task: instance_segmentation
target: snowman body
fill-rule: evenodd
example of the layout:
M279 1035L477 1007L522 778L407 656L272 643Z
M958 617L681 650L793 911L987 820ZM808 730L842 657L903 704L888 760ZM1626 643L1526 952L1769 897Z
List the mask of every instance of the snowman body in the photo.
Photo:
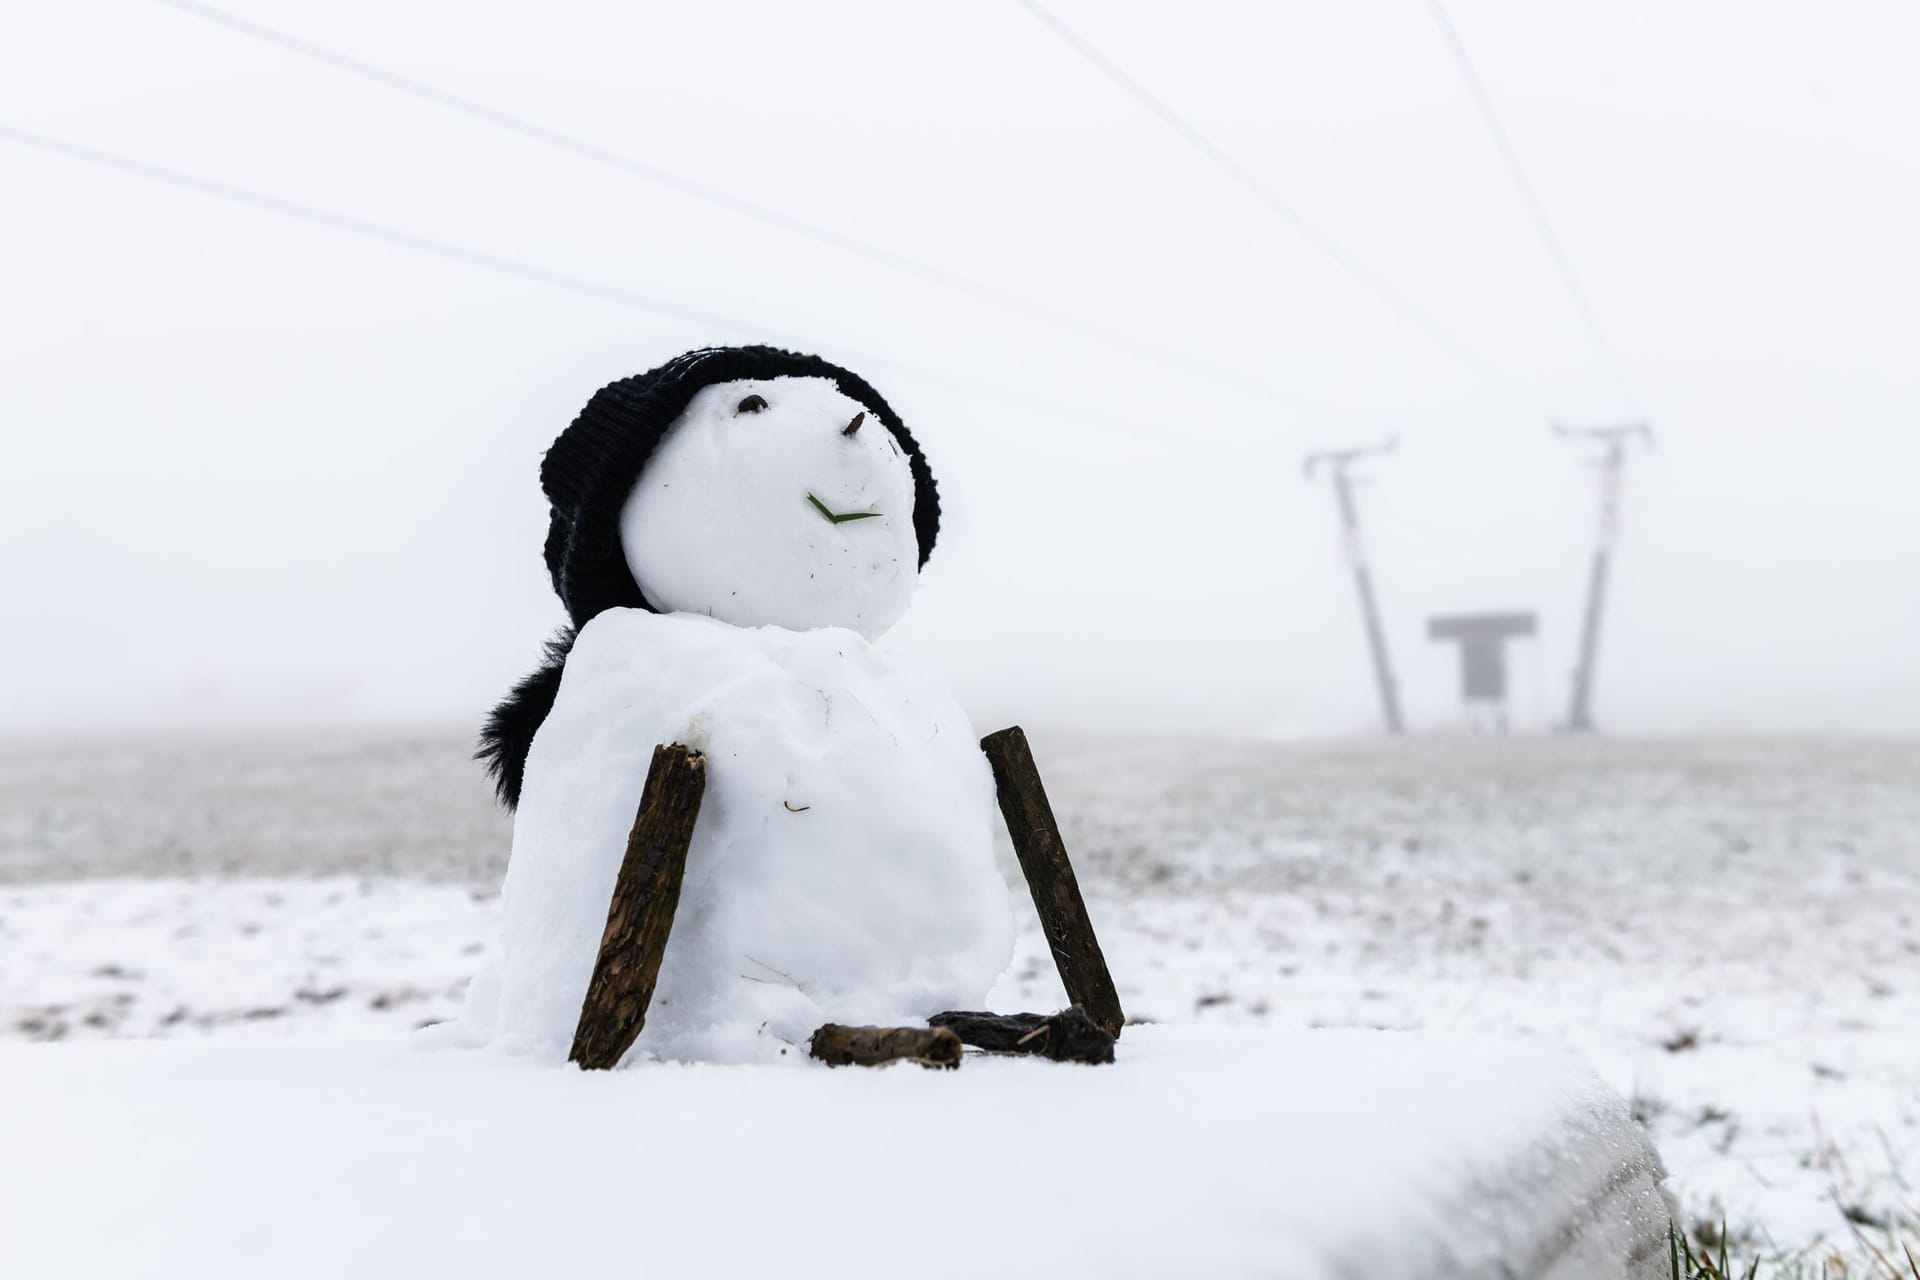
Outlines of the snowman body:
M871 643L907 609L924 555L915 516L929 505L882 401L854 399L828 376L720 380L691 394L635 477L612 489L600 540L549 544L578 559L617 538L617 550L592 562L615 565L651 608L602 607L581 625L524 759L498 946L472 988L456 1039L553 1062L567 1057L655 747L681 743L705 756L705 789L657 986L630 1060L805 1061L805 1041L822 1023L905 1024L948 1009L979 1009L1012 956L1011 902L992 850L997 810L992 775L965 714L939 682ZM589 575L565 567L555 577L564 597Z
M938 683L845 629L740 628L700 616L611 609L581 631L551 712L529 755L505 886L497 967L475 994L484 1037L498 1049L561 1061L570 1045L653 749L659 743L682 743L705 754L707 784L657 988L635 1052L670 1059L741 1061L789 1056L823 1022L900 1024L948 1009L981 1007L1012 951L1010 903L993 855L994 783L963 711Z

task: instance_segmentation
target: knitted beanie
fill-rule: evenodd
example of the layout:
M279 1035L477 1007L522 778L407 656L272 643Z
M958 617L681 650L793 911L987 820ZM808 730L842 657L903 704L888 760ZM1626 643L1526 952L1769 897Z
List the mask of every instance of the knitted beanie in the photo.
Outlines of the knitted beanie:
M576 628L607 608L634 607L657 611L643 596L628 567L618 528L622 510L652 453L698 391L709 385L736 380L806 377L830 378L842 393L859 402L887 428L907 455L915 487L913 523L922 568L930 555L938 531L939 504L935 481L918 445L885 400L859 376L816 357L765 346L707 348L688 352L648 372L615 381L600 389L548 450L541 469L541 482L552 508L544 556L554 586Z

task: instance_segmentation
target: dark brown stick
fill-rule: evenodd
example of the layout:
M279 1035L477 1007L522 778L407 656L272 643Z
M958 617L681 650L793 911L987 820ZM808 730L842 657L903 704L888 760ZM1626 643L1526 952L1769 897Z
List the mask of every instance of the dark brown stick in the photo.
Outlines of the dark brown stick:
M682 745L656 747L614 890L595 966L582 1007L569 1059L587 1070L613 1068L639 1037L651 1002L680 895L687 855L704 792L704 758Z
M995 777L999 803L1070 1002L1085 1009L1099 1028L1118 1039L1125 1018L1024 732L1015 726L990 735L981 742Z
M964 1044L996 1053L1042 1056L1052 1061L1103 1064L1113 1063L1115 1039L1095 1024L1084 1010L1075 1006L1054 1014L1021 1013L1004 1015L982 1012L955 1011L938 1014L929 1019L930 1025L953 1031Z
M882 1066L898 1061L911 1061L930 1068L958 1068L963 1052L962 1042L953 1031L942 1028L848 1026L827 1023L815 1032L809 1042L810 1055L832 1066Z

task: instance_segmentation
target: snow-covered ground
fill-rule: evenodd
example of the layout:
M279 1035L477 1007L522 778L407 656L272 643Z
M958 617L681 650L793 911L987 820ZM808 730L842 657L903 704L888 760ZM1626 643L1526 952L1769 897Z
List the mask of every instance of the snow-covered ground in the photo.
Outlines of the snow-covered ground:
M1036 744L1131 1017L1159 1021L1306 1027L1402 1027L1528 1035L1571 1046L1634 1102L1655 1135L1689 1217L1718 1220L1784 1254L1865 1253L1853 1232L1914 1231L1920 1180L1920 744L1893 742L1636 742L1469 738L1341 745L1174 743L1127 750L1040 738ZM491 926L508 833L457 739L9 749L0 756L0 1037L321 1036L412 1027L451 1015ZM1000 1007L1048 1008L1062 998L1028 909L1014 967L994 999Z
M1116 1069L977 1057L960 1072L859 1072L669 1063L592 1075L476 1051L410 1053L405 1042L183 1040L0 1047L0 1271L9 1276L328 1280L344 1274L514 1280L531 1275L608 1275L970 1278L1005 1271L1068 1277L1342 1280L1385 1273L1434 1280L1655 1280L1665 1276L1668 1214L1656 1156L1617 1095L1565 1054L1523 1041L1419 1033L1148 1026L1128 1031Z

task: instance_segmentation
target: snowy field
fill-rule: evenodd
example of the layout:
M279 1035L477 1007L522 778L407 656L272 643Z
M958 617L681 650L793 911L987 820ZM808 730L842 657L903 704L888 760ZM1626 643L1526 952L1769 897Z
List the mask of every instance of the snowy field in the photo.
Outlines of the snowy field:
M1382 1274L1437 1280L1664 1280L1669 1242L1658 1160L1616 1093L1559 1051L1512 1039L1369 1031L1301 1032L1154 1025L1127 1031L1124 1070L979 1056L958 1072L865 1072L664 1064L618 1073L564 1071L481 1051L412 1052L405 1040L179 1040L0 1047L0 1273L24 1276L332 1280L344 1274L514 1280L531 1275L886 1277L973 1280L1017 1259L1021 1274L1069 1277L1343 1280ZM1280 1062L1293 1088L1271 1087Z
M1137 1020L1304 1027L1388 1027L1529 1035L1571 1047L1632 1100L1661 1148L1691 1224L1727 1222L1748 1251L1814 1260L1834 1254L1867 1275L1868 1243L1917 1230L1920 1170L1920 743L1651 742L1461 739L1339 745L1180 743L1127 751L1042 738L1035 742L1130 1015ZM490 928L509 832L457 738L100 745L0 750L0 1037L31 1040L158 1036L316 1037L411 1028L452 1014ZM1020 952L995 1004L1047 1009L1062 998L1027 908Z

